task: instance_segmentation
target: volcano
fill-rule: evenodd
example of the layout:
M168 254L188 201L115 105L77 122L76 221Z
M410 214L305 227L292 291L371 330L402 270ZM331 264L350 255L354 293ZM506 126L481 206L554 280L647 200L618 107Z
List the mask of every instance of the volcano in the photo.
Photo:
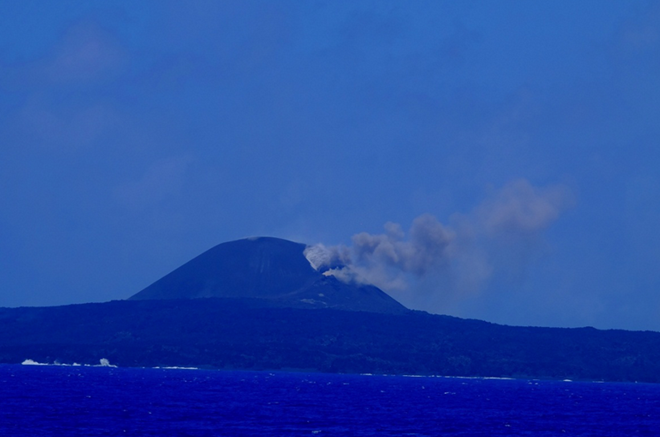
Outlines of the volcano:
M408 311L405 307L374 285L341 282L333 276L328 276L314 269L303 253L307 245L282 239L269 237L258 237L233 241L217 245L193 259L129 298L135 300L187 299L210 298L241 298L258 299L271 305L298 308L323 308L396 314Z
M43 363L98 363L102 357L119 366L145 367L184 366L233 370L290 370L349 373L370 373L599 381L660 382L660 332L601 331L591 328L570 328L512 327L407 309L378 288L370 285L342 282L315 269L304 255L306 245L274 238L252 238L220 244L178 268L127 300L48 307L0 308L0 363L20 363L27 359Z

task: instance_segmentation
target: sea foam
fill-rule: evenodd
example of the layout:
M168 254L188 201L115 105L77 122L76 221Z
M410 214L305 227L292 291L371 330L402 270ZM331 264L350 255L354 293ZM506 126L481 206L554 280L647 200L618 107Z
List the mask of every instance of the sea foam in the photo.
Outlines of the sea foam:
M29 359L24 360L21 364L24 365L51 366L77 367L81 366L90 367L110 367L115 368L118 366L110 364L109 360L105 358L101 358L99 361L99 364L94 365L88 364L70 363L72 364L65 363L61 363L56 361L52 363L43 363L39 362Z

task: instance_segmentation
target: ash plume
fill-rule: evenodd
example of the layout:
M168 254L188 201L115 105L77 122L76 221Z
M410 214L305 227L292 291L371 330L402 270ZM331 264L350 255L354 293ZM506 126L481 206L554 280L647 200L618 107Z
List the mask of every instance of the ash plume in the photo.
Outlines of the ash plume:
M321 244L306 247L305 255L314 268L345 282L369 283L399 295L422 290L456 295L479 292L498 268L515 269L523 265L543 233L572 203L572 194L566 186L557 185L541 188L533 187L525 178L510 182L489 196L468 214L455 214L450 217L450 225L446 225L430 214L424 214L414 219L407 233L398 223L386 222L383 233L374 234L363 232L353 235L351 245L326 246ZM512 258L511 253L523 254Z
M493 235L503 232L509 232L525 234L533 234L545 229L558 219L562 211L572 203L572 197L570 192L566 187L559 185L552 186L540 189L533 187L527 180L521 179L509 183L493 196L482 203L476 210L475 215L483 231Z
M350 247L341 245L328 247L321 244L310 246L305 250L305 255L313 267L346 282L353 282L373 284L387 290L405 290L408 286L407 276L422 277L430 273L447 267L451 259L452 243L455 237L454 233L429 213L415 218L407 235L399 224L389 222L384 225L385 232L381 234L371 234L364 232L354 235Z

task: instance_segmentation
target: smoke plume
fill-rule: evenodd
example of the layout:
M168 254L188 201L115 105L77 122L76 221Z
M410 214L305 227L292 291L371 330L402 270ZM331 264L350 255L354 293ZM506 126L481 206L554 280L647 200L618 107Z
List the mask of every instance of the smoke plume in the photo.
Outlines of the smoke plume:
M389 222L384 225L384 232L379 234L362 232L353 236L351 245L326 246L321 244L306 247L305 255L314 268L345 282L370 283L395 294L413 292L417 289L442 289L449 294L472 293L483 288L496 269L508 264L501 261L512 253L523 253L508 265L525 263L531 249L542 236L542 232L550 226L572 202L571 192L565 187L558 185L541 188L533 187L525 178L511 182L492 194L468 214L455 214L450 219L451 225L444 225L430 213L415 218L407 232L398 224Z

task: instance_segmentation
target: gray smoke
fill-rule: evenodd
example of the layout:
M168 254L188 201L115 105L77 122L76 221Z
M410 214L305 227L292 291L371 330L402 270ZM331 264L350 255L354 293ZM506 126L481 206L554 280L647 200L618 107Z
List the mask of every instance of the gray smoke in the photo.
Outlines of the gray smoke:
M409 239L405 240L405 234L402 230L400 225L389 222L384 226L386 234L371 235L365 232L356 235L352 238L353 248L357 262L372 265L384 264L388 267L419 276L425 275L429 270L436 268L446 262L449 257L448 251L454 237L452 232L444 227L436 218L429 214L425 214L415 219L409 232Z
M543 231L551 225L572 202L571 192L565 187L558 185L542 188L534 188L527 180L522 179L511 182L492 194L469 214L456 214L451 218L452 226L444 225L434 216L426 213L414 219L409 230L405 232L399 224L389 222L384 225L384 233L376 234L362 232L353 236L351 245L325 246L321 244L310 246L305 250L305 255L314 268L343 281L373 284L389 292L404 293L416 287L436 290L440 288L449 294L472 293L482 289L497 267L506 266L501 260L513 252L522 253L518 248L523 247L527 250L539 239ZM526 262L523 255L508 264L521 264Z
M406 275L421 277L446 265L451 258L450 251L454 234L444 227L435 217L426 214L414 219L407 238L400 225L389 222L384 225L385 233L379 234L360 233L352 236L352 247L340 246L327 247L321 244L310 246L305 250L305 255L313 267L346 282L370 283L389 290L398 290L407 288Z
M504 186L500 191L480 205L476 210L475 215L483 231L491 235L503 232L507 233L534 234L545 229L552 223L557 220L562 211L572 203L572 197L570 192L566 187L559 185L552 186L540 189L533 187L526 179L518 179Z
M318 244L306 247L304 254L313 268L320 271L324 271L338 267L344 266L351 263L350 258L350 254L348 248L344 246L337 246L327 247L322 244Z

